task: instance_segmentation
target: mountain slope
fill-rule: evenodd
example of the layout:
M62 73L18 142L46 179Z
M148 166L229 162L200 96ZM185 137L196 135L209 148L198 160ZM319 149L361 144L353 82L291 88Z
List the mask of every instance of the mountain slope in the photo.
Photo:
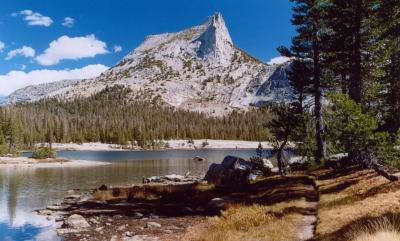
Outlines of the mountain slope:
M126 56L116 65L103 73L97 78L80 81L68 87L57 91L57 95L69 99L80 97L86 97L96 93L108 86L123 85L132 89L133 98L144 98L181 108L212 113L218 115L226 113L233 109L246 109L250 106L256 106L273 101L278 101L289 98L291 92L289 88L285 70L289 67L289 63L269 66L252 57L234 45L221 14L217 12L214 16L208 17L204 24L178 32L148 36L142 44Z
M55 82L47 83L36 85L31 85L15 91L4 99L4 103L9 104L14 104L20 102L29 102L38 100L44 97L56 96L65 92L80 80L62 80Z

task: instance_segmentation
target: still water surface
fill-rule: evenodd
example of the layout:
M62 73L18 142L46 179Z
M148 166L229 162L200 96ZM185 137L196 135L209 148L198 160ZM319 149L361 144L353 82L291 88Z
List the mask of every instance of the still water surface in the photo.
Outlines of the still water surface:
M14 241L37 240L59 240L54 231L54 221L48 220L44 217L34 214L32 210L43 208L61 201L68 190L75 189L87 190L97 187L102 184L113 185L123 185L141 182L143 176L147 176L174 174L184 175L188 170L193 175L204 175L209 165L213 162L219 163L227 155L234 155L246 158L255 155L255 150L199 150L193 151L171 150L169 151L63 151L57 153L58 157L70 159L105 161L112 165L87 167L51 168L0 168L0 240ZM206 157L207 161L201 162L193 160L194 156ZM24 153L26 157L31 153Z

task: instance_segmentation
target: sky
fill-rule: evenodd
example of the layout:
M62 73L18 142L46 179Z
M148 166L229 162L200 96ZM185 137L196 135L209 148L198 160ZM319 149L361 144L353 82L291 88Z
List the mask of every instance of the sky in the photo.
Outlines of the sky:
M0 0L0 96L8 95L13 91L28 85L37 84L65 79L77 79L94 77L115 64L122 58L140 44L147 35L179 31L186 28L203 23L206 18L216 12L221 12L235 45L261 60L267 62L279 55L275 49L281 45L290 45L291 38L294 34L294 28L290 23L292 3L288 0L101 0Z

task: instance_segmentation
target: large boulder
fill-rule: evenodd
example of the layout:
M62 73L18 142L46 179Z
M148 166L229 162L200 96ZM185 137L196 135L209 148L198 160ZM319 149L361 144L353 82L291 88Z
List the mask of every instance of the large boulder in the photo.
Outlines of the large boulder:
M242 170L248 169L252 169L252 163L243 159L243 158L238 157L234 156L229 156L229 155L225 157L221 164L225 169L244 169Z
M325 162L325 166L328 167L335 169L340 168L341 168L354 164L349 158L348 153L340 153L329 156Z
M85 229L90 227L90 225L83 216L77 214L73 214L66 220L66 224L70 227L76 229Z
M289 159L288 164L291 171L301 171L308 170L310 166L310 164L307 157L303 156L294 156Z
M239 157L231 156L226 156L221 164L217 164L213 163L209 168L204 179L209 182L217 185L232 186L239 186L243 185L248 184L250 175L252 171L252 163L243 159Z

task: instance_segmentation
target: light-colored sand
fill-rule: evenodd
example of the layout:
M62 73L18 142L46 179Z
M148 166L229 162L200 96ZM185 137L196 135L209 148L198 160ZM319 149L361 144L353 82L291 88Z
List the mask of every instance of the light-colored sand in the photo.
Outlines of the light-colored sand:
M110 163L104 162L95 161L79 160L64 160L50 159L38 160L25 157L0 157L0 168L18 168L22 167L35 168L49 168L72 167L85 167L94 166L107 165Z
M164 143L168 143L168 148L160 148L163 149L177 149L184 150L207 149L257 149L259 142L255 141L247 141L225 140L193 140L194 144L190 143L186 140L170 140L168 141L164 141ZM61 150L91 151L132 150L140 150L139 146L134 148L130 145L125 146L112 144L101 143L95 142L97 143L84 143L80 144L72 143L53 143L52 145L54 149ZM272 148L271 143L267 142L262 142L263 148ZM207 141L207 145L203 146Z

